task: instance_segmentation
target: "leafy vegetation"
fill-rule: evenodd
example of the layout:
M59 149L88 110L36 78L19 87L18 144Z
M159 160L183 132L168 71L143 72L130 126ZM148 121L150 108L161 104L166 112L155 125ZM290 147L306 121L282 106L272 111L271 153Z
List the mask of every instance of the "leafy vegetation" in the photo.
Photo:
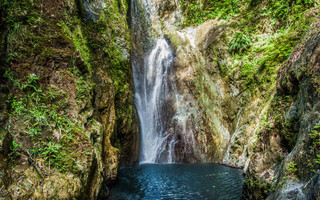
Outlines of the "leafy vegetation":
M186 17L186 21L184 22L184 26L188 26L192 24L200 24L204 22L209 19L217 18L226 19L230 19L230 17L240 12L240 6L249 1L241 0L225 0L221 1L215 0L206 0L196 1L180 0L180 4L184 12Z
M229 46L229 52L232 53L242 53L247 49L248 49L251 43L251 40L246 34L242 33L238 33L240 32L236 33L235 33L232 40L230 41Z
M45 146L44 151L43 150L42 155L47 156L48 158L49 168L50 170L50 159L53 160L58 157L55 155L59 153L59 149L62 147L59 146L54 144L50 141L48 144L48 146Z
M217 117L221 111L217 107L231 111L233 115L224 120L235 123L236 114L228 98L218 106L212 106L219 98L224 99L218 94L219 81L212 77L222 77L223 82L235 86L240 91L235 91L237 97L249 102L261 104L257 106L262 109L260 105L270 101L274 94L278 72L285 63L296 45L301 39L312 23L318 19L319 7L317 1L294 1L252 0L234 0L212 1L206 0L194 1L180 0L184 16L184 22L180 28L185 28L191 26L199 26L207 20L216 25L214 40L199 56L205 58L205 63L201 63L197 60L191 64L195 70L193 82L197 92L199 105L203 111L202 127L206 133L216 133L211 139L218 147L221 142L221 120ZM285 150L290 152L297 142L297 115L292 121L286 122L285 111L290 108L292 101L289 97L278 97L271 105L267 122L270 126L268 128L280 135L282 145ZM206 23L197 30L205 29L210 23ZM241 102L242 106L248 106L252 104ZM284 156L279 153L279 160ZM212 135L206 134L208 139ZM275 133L270 131L266 133ZM222 32L218 33L221 28Z
M290 162L289 164L288 162L287 169L289 172L290 173L293 175L295 175L295 173L296 173L298 169L297 168L297 164L294 162Z
M239 79L243 81L243 90L247 90L253 94L260 92L268 91L274 85L276 78L278 69L287 59L295 46L312 22L316 20L318 11L311 10L315 7L319 5L317 1L312 0L308 1L302 1L290 0L292 1L240 0L208 1L209 0L193 1L179 0L184 11L185 20L182 27L194 25L199 25L209 19L213 19L221 24L227 24L229 31L225 34L224 38L228 43L228 51L231 55L227 62L223 62L219 60L218 51L214 51L212 57L218 58L217 62L223 77L229 77L233 79L236 73L240 71Z
M26 143L24 146L13 141L12 150L12 155L18 155L18 147L23 148L35 159L45 161L49 168L51 166L55 168L59 171L66 170L74 170L72 163L75 158L70 155L71 146L67 144L74 139L72 138L82 132L75 131L82 128L77 123L64 113L67 103L63 99L66 94L62 91L51 88L45 91L39 86L39 77L31 73L23 82L15 81L20 91L26 94L12 97L9 101L11 106L9 127L14 130L16 124L23 124L25 128L24 132L28 135L24 137L30 138L31 144ZM51 133L55 131L57 135L54 138ZM63 146L55 144L57 141L63 144ZM52 102L49 105L48 102Z
M12 147L13 157L19 157L17 149L21 148L29 153L33 159L43 166L45 165L62 172L70 171L77 172L76 161L83 156L90 157L92 151L89 147L90 139L86 134L87 129L94 129L96 120L90 118L92 108L91 101L95 85L93 74L99 68L108 75L104 78L108 83L113 84L115 88L109 87L111 91L115 89L117 107L116 111L119 131L125 125L121 124L132 123L132 94L130 90L131 67L125 51L130 52L130 37L127 26L126 13L128 6L126 1L111 1L104 7L96 21L92 21L88 18L81 18L76 11L58 12L51 15L51 7L43 11L43 1L40 5L27 1L13 1L3 0L1 4L1 9L5 14L2 20L8 30L6 53L4 57L6 61L7 70L5 76L13 84L12 95L8 101L10 108L10 119L9 128L14 137L17 146ZM53 73L57 73L56 83L52 85L48 83ZM69 90L74 84L76 91L75 96L68 94ZM73 106L81 112L78 117L72 112ZM115 145L120 149L119 139L115 136ZM14 62L21 66L21 70L12 67ZM69 85L67 87L56 86L60 83ZM24 139L18 138L20 129ZM57 2L47 2L49 7ZM82 148L88 148L85 152ZM76 104L72 103L74 98ZM31 66L36 66L35 70ZM32 73L36 72L39 76Z
M7 192L8 188L19 188L20 193L18 198L27 199L31 197L52 199L52 195L57 196L61 189L61 185L68 184L64 189L63 195L70 195L64 198L71 199L71 195L92 199L91 195L96 195L98 185L107 178L113 178L118 162L119 155L117 150L110 145L109 138L113 137L117 148L121 149L121 143L114 132L121 132L130 131L132 119L132 92L129 88L131 83L131 67L129 61L130 52L129 33L126 20L128 7L126 0L114 0L101 2L101 8L95 7L94 11L98 11L96 21L82 17L78 6L84 1L36 1L2 0L0 4L0 27L3 33L0 37L0 77L6 71L5 76L0 83L2 99L8 98L7 105L1 104L1 108L8 109L8 123L3 121L7 119L7 110L1 114L1 124L7 123L8 129L1 135L1 139L10 140L5 146L9 154L1 157L1 171L5 170L10 176L3 187L1 196L5 198L11 198L11 194ZM53 176L60 183L48 188L49 192L44 191L35 195L35 188L44 186L42 179ZM114 104L115 100L117 105L117 130L115 130ZM92 176L96 172L104 176ZM23 184L27 179L28 187ZM89 190L94 192L84 193Z
M216 18L219 19L231 20L234 17L239 17L241 14L250 18L257 18L250 13L246 16L245 12L249 12L253 10L257 14L258 14L257 10L261 9L262 12L260 13L261 17L268 17L272 19L275 23L279 23L280 26L286 23L294 23L300 17L303 12L319 4L318 0L288 0L290 1L282 0L279 1L275 0L266 1L260 0L224 0L220 1L216 0L202 0L198 1L180 0L181 6L185 14L186 19L183 26L189 26L194 24L199 25L207 20ZM258 6L262 5L262 7Z
M313 128L313 129L309 135L312 141L312 145L310 147L310 153L315 155L314 163L319 165L320 163L320 125L318 122Z
M265 181L265 180L260 177L254 178L256 177L246 177L245 181L245 185L249 186L251 191L249 194L253 196L250 198L263 199L264 199L266 194L267 194L271 191L272 191L274 185L270 183Z
M9 155L11 159L15 159L15 158L20 156L21 152L20 154L19 148L22 146L19 144L17 144L13 139L12 144L10 148L11 151Z

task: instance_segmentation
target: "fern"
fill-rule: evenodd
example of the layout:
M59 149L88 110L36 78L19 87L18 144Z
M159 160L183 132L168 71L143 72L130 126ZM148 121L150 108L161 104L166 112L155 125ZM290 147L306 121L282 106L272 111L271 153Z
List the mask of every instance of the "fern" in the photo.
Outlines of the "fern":
M247 49L249 48L251 44L251 40L247 35L243 33L237 32L234 36L232 40L230 41L229 46L229 52L232 53L242 53Z

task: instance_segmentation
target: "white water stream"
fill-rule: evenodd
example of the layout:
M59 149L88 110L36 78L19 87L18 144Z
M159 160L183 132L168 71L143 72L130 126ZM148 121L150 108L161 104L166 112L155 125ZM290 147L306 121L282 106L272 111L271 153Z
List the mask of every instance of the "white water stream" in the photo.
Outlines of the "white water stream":
M132 3L132 9L131 13L133 37L133 55L132 53L135 102L140 124L140 163L163 163L186 162L193 162L197 160L199 156L195 155L197 146L192 127L190 109L183 95L180 94L176 84L175 70L173 67L173 62L175 57L175 53L170 44L169 40L163 36L158 21L157 14L153 0L134 0Z
M167 94L169 93L168 88L168 71L172 64L174 58L173 53L166 39L161 37L157 42L155 46L146 57L145 60L143 74L143 79L135 79L135 81L140 81L140 83L136 84L135 91L136 106L139 114L141 136L140 155L140 162L155 163L159 152L164 147L163 143L166 138L165 121L163 121L161 111ZM172 160L168 160L168 162L172 162Z

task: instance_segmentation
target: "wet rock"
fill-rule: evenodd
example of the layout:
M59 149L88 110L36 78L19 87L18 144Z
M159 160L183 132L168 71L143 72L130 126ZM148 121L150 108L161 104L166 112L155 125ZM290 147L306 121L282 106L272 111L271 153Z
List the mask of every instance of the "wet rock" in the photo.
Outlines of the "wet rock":
M106 8L106 3L102 0L80 0L78 4L79 4L80 9L82 12L83 17L87 20L91 20L96 21L100 19L100 16L102 12L102 10Z
M279 193L277 197L271 196L266 199L275 199L292 200L305 200L306 198L302 190L303 185L295 182L287 181L282 187L282 191Z

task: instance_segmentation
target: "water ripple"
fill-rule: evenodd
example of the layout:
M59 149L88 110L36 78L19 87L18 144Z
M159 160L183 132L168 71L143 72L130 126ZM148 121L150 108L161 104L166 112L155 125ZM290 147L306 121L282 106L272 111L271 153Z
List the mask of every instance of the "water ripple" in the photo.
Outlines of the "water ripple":
M184 200L188 200L192 199L197 200L235 200L240 199L242 191L243 178L240 170L214 164L168 164L164 165L158 164L148 164L122 169L119 172L118 183L111 188L108 200L133 200L137 199L150 200L169 200L173 199Z

